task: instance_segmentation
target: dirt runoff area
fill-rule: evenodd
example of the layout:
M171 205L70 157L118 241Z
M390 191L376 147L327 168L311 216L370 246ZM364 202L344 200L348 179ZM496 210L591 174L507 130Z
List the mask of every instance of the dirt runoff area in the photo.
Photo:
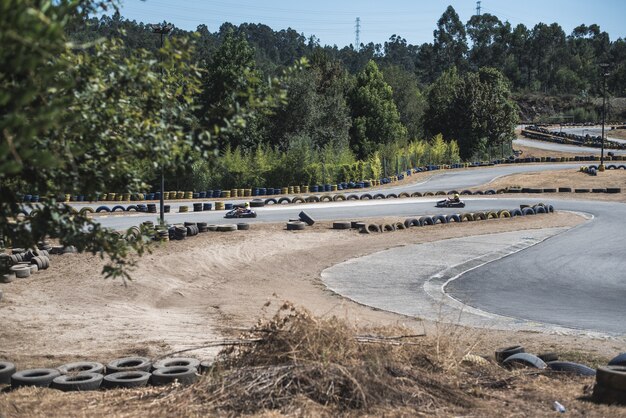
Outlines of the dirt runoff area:
M191 388L170 387L69 394L50 389L27 388L0 393L0 417L27 416L202 416L213 415L302 416L404 416L411 415L542 416L552 414L552 404L556 399L567 407L570 415L601 416L626 416L626 409L593 404L587 400L594 378L503 371L495 365L461 361L469 353L493 357L493 349L522 343L528 352L557 352L564 359L598 366L626 348L624 340L473 329L396 315L350 302L325 289L319 274L326 268L349 259L398 246L459 237L527 229L573 226L585 221L574 213L557 213L529 217L433 226L383 234L359 234L355 231L333 230L329 223L319 222L303 231L286 231L283 224L253 224L250 230L227 233L212 232L155 247L152 253L140 259L129 283L102 279L100 274L104 261L94 255L70 254L52 257L50 269L0 287L5 294L0 304L0 358L15 362L19 368L52 367L78 360L106 362L116 358L137 355L154 358L175 354L213 360L226 339L239 339L249 328L260 325L264 346L281 352L262 364L259 352L245 354L227 364L240 370L277 370L274 361L311 364L310 375L292 377L286 386L263 375L246 380L240 374L235 381L224 380L234 372L206 378ZM362 345L344 345L338 341L352 340L357 335L421 335L400 346L382 344L387 352L369 351ZM351 397L328 395L330 389L345 384L353 391ZM271 322L280 306L298 320ZM304 383L334 376L339 375L321 389ZM301 339L277 341L287 334ZM415 383L402 392L399 387L411 381ZM288 334L278 332L291 323ZM288 392L292 384L302 391ZM367 380L380 373L380 381ZM390 218L379 221L400 221L404 219ZM373 363L383 368L370 370Z

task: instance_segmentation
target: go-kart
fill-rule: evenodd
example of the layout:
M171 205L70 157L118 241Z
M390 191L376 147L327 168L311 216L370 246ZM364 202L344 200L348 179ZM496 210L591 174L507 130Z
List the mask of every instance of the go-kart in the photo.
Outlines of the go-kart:
M248 209L234 208L236 209L231 210L225 214L224 218L255 218L257 217L257 213L255 211Z
M436 205L436 207L445 208L463 208L465 207L465 203L461 201L456 202L448 199L443 199L445 200L438 201Z

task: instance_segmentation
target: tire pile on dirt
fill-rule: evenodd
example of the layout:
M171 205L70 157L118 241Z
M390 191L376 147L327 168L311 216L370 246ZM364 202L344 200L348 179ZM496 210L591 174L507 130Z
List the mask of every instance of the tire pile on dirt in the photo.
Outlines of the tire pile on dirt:
M147 385L160 386L176 382L183 385L188 385L196 382L200 374L206 372L211 366L211 362L186 357L168 358L153 362L149 359L144 357L127 357L110 361L106 366L101 363L84 361L65 364L55 368L43 368L29 369L17 371L15 364L7 361L0 361L0 385L10 385L14 389L25 386L48 387L64 391L89 391L101 389L130 388L142 387Z

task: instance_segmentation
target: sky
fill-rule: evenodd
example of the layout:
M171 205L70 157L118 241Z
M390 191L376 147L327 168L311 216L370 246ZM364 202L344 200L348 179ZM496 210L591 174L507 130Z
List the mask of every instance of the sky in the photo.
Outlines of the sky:
M217 31L222 23L229 22L237 25L243 23L263 23L275 30L291 28L308 37L315 35L322 45L336 45L340 47L356 43L356 18L360 18L360 43L374 42L382 44L395 33L415 45L433 41L433 34L437 21L448 6L452 4L464 24L476 11L476 0L316 0L312 2L284 0L122 0L121 13L123 17L145 23L169 22L182 29L193 30L200 24L205 24L211 32ZM521 23L531 28L538 23L559 23L567 35L579 24L597 24L610 35L610 39L626 38L626 0L481 0L481 12L495 15L503 21L508 21L514 26Z

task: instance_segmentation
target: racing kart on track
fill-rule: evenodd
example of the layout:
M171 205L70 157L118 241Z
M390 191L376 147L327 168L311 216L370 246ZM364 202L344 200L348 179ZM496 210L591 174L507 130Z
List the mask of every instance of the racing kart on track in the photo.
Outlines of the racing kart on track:
M444 199L444 200L439 201L436 203L436 207L443 208L463 208L465 207L465 203L461 201L456 202L448 199Z
M236 208L231 210L225 214L224 218L255 218L257 217L257 213L255 211L248 209Z

